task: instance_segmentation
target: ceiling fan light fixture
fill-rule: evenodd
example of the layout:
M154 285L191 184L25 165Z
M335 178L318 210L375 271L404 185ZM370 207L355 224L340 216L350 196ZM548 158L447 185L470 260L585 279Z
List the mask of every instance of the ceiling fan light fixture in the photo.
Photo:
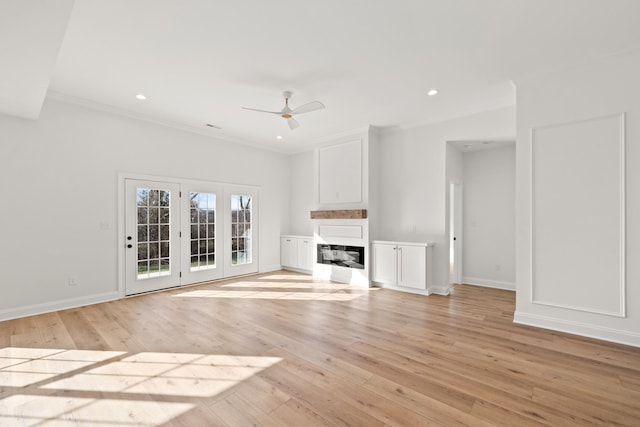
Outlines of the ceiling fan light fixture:
M313 101L293 109L289 106L288 101L292 94L290 91L286 91L282 93L285 100L285 104L281 111L272 111L252 108L242 107L244 109L263 113L279 115L286 120L287 124L292 131L300 126L293 116L318 110L326 108L320 101Z

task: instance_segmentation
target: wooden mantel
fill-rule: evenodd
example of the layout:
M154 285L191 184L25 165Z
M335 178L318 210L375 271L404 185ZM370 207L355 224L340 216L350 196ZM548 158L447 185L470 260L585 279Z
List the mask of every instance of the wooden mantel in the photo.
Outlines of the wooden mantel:
M310 211L310 219L367 219L367 209L354 209L352 210L326 210Z

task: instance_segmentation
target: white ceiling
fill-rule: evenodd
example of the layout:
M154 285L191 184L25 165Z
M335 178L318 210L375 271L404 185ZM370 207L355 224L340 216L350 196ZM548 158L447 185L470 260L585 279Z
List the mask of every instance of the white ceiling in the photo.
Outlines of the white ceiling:
M373 0L269 0L75 0L70 19L64 15L70 1L30 0L4 0L0 12L0 36L4 70L0 72L1 87L39 85L43 76L53 75L48 88L53 97L100 105L146 119L163 122L218 137L284 151L298 151L323 138L371 125L382 127L415 125L513 105L516 97L510 80L543 70L561 68L611 54L640 47L640 0ZM326 109L298 116L301 127L292 132L278 116L243 110L241 106L280 111L283 90L293 90L292 107L316 100L325 103ZM22 99L0 92L0 112L27 117ZM16 61L24 51L56 58L57 64L51 61ZM43 100L28 100L31 112L39 112ZM57 14L38 8L57 4ZM433 98L425 94L433 87L441 92ZM146 102L135 99L138 92L147 95ZM67 28L62 41L60 25ZM219 126L220 130L204 126L208 123ZM41 39L49 31L51 38Z
M0 0L0 113L13 115L29 119L37 119L51 79L73 5L73 0L46 1Z

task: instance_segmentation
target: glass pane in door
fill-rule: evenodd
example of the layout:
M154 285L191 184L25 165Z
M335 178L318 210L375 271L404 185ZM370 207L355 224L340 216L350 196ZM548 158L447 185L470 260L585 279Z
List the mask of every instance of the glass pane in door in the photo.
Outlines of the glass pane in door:
M252 197L248 195L241 195L231 194L231 261L232 265L249 264L252 262Z
M137 273L136 277L138 280L171 275L170 228L170 190L146 188L136 188L136 203L137 253Z
M190 214L190 270L195 271L211 269L216 267L215 238L216 240L216 194L211 193L193 192L189 192Z

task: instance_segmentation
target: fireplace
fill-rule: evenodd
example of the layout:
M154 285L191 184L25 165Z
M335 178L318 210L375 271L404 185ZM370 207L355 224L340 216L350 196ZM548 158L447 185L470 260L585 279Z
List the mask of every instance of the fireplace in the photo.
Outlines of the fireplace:
M317 244L317 264L328 264L341 267L360 269L365 269L365 248L361 246L340 245L332 244Z
M334 281L359 286L368 287L372 284L369 279L370 260L369 255L369 221L364 210L334 210L332 211L319 211L323 214L318 217L318 212L312 212L316 217L313 221L314 225L315 261L313 274L315 278Z

